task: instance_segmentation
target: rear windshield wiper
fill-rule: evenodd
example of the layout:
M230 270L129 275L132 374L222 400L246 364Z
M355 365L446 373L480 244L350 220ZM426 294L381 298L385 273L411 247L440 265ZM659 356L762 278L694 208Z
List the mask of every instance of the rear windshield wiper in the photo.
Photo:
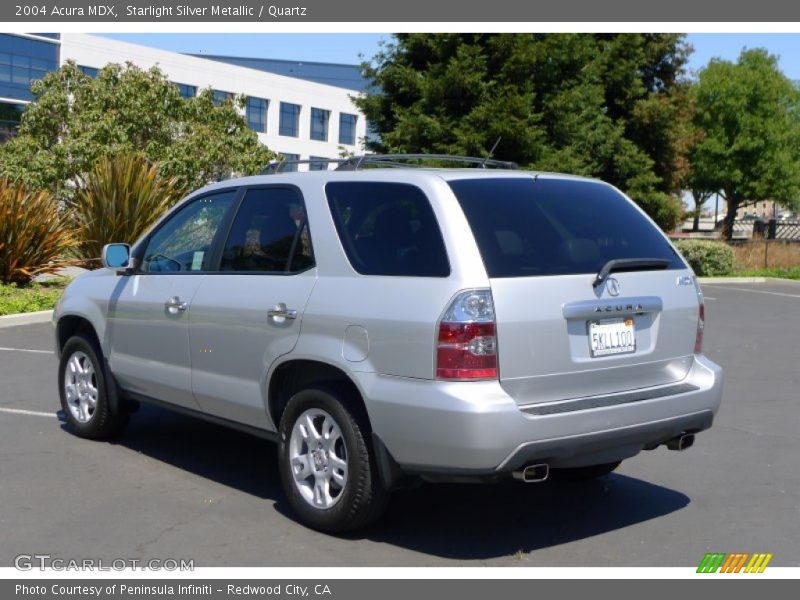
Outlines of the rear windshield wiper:
M611 273L617 271L629 271L659 269L666 269L671 263L669 259L646 258L627 258L625 259L612 259L606 262L600 270L592 284L594 288L600 286Z

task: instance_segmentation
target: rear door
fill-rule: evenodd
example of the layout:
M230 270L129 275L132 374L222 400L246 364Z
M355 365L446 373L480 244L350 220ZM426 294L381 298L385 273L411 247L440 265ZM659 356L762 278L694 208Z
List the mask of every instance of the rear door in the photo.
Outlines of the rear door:
M634 204L611 186L590 180L532 177L461 179L450 182L473 232L490 279L497 322L499 373L502 387L521 405L603 394L666 384L684 379L691 365L698 319L698 298L690 272L673 246ZM666 269L646 267L642 270L612 273L599 287L592 286L596 276L607 260L635 258L666 260Z
M190 326L193 395L204 411L221 417L259 427L267 426L264 379L268 368L276 358L291 351L297 342L306 305L317 278L308 225L302 196L297 188L285 186L247 188L225 240L218 271L205 277L193 299Z

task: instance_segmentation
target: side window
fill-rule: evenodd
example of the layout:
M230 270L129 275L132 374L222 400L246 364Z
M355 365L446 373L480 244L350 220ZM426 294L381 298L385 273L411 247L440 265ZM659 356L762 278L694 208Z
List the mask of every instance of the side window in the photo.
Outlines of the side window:
M326 195L339 237L352 266L359 274L428 277L447 277L451 272L441 232L427 197L419 188L408 184L373 182L331 182L326 185Z
M275 187L250 189L246 194L234 220L223 250L221 265L221 271L298 272L314 266L313 256L303 202L298 193L292 189Z
M141 268L141 272L196 272L209 270L209 262L211 258L211 246L218 229L236 194L234 190L201 197L182 208L157 230L146 245Z

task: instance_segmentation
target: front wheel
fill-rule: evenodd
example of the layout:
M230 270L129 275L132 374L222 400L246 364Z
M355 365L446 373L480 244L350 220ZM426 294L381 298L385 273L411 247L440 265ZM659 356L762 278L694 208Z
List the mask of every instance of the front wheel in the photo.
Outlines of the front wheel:
M298 392L291 398L281 418L278 454L281 479L290 504L305 523L318 530L340 533L365 527L381 515L388 499L388 493L382 486L369 440L368 426L364 417L350 407L344 394L332 389L312 388Z
M119 432L127 422L127 414L115 414L111 409L108 396L107 382L100 357L101 353L91 338L80 333L69 338L62 351L59 366L58 378L61 407L67 422L74 433L81 437L93 439L107 438Z

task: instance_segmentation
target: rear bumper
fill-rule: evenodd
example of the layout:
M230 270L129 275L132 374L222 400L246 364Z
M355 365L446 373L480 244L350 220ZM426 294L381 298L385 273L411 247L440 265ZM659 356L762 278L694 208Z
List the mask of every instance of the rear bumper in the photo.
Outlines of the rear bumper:
M403 472L437 476L500 476L533 462L546 462L553 467L567 467L610 462L627 458L685 432L698 432L710 427L721 400L723 379L721 368L703 356L697 356L684 382L689 391L651 398L645 393L642 400L548 414L531 414L521 409L496 381L478 382L437 382L363 374L358 378L368 401L367 405L374 432Z

